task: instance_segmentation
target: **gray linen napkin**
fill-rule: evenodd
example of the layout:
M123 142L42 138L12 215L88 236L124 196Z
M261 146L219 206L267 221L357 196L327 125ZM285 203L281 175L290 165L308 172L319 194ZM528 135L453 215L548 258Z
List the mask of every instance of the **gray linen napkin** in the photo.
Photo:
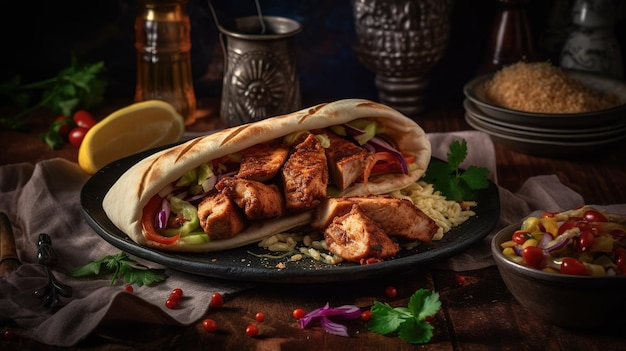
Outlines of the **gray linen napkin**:
M12 224L21 265L17 270L0 279L0 325L11 319L19 328L15 331L21 335L49 345L72 346L82 340L104 320L131 323L135 322L186 325L197 321L207 312L211 295L218 291L225 296L249 288L250 284L225 281L196 276L173 270L166 270L168 277L165 282L152 286L134 287L134 293L130 294L125 291L123 283L111 287L111 281L106 279L75 279L63 274L70 270L107 255L115 254L121 251L100 238L87 223L82 212L79 198L81 189L88 177L76 164L63 159L52 159L32 165L26 163L0 166L0 211L6 213ZM47 276L43 267L37 263L37 241L40 233L48 233L59 259L53 273L57 280L73 288L73 296L69 299L61 298L63 307L53 314L34 295L34 291L47 283ZM177 309L166 309L165 302L173 288L182 288L184 296ZM151 267L163 268L153 263L140 261Z
M226 295L249 289L253 284L225 281L196 276L167 269L168 278L164 283L153 286L136 287L133 294L125 292L122 285L110 286L110 280L96 279L73 279L63 273L89 262L120 251L103 240L89 227L82 213L79 198L81 188L88 178L76 164L62 159L52 159L32 165L26 163L0 166L0 211L5 212L12 223L22 267L0 279L0 324L11 321L17 325L19 334L49 345L72 346L81 341L101 323L108 322L176 324L187 325L198 321L207 311L211 295L216 291ZM556 176L548 175L529 179L516 195L500 187L502 217L496 229L519 220L535 209L558 210L582 204L580 196L561 184ZM61 300L64 306L52 315L33 294L34 290L47 283L46 271L37 263L37 245L38 235L45 232L51 236L52 244L59 256L59 262L53 272L58 281L73 287L73 298ZM494 146L486 134L475 131L464 132L427 134L433 145L433 156L446 160L449 144L453 139L464 138L468 143L468 157L461 166L475 165L490 168L492 181L497 182ZM488 249L489 236L467 252L440 263L443 269L464 270L482 268L493 264ZM173 288L182 288L185 296L179 308L170 310L165 307L165 301ZM152 267L159 267L149 262L143 262Z

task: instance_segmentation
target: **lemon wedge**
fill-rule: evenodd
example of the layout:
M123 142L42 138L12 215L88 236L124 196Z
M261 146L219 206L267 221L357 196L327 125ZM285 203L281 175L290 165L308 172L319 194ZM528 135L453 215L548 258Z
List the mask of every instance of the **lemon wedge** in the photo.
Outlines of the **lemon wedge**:
M183 134L185 129L183 117L177 112L171 104L158 100L150 100L131 104L112 113L100 121L87 132L79 148L78 157L79 166L87 173L93 174L106 165L127 156L153 148L173 143L179 140Z

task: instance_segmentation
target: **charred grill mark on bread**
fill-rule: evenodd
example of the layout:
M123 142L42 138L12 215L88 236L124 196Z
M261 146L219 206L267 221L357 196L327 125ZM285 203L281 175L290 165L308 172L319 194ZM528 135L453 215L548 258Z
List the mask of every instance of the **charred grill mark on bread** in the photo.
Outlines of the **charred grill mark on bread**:
M139 197L144 192L147 185L154 179L158 179L162 177L162 173L161 169L157 167L152 166L160 160L157 157L150 162L149 171L144 173L140 179L139 184L137 188Z
M176 154L175 158L175 162L179 162L186 155L188 151L192 149L202 140L199 138L190 141L181 148Z

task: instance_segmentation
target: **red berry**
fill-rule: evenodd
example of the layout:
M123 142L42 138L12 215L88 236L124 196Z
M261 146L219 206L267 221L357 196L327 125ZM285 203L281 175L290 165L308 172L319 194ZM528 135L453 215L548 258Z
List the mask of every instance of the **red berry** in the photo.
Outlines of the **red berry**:
M169 296L171 297L167 299L165 304L168 309L173 309L177 307L178 303L179 302L177 298L171 298L174 296Z
M202 325L203 329L209 332L213 332L217 330L218 326L216 322L212 319L207 318L202 321Z
M173 295L177 295L180 299L183 295L183 293L182 289L178 288L174 288L176 289L173 289L171 293Z
M292 314L294 318L299 319L303 318L306 314L304 310L299 308L298 308L294 310Z
M134 292L134 290L132 286L133 285L127 284L124 288L127 292L132 293Z
M465 277L463 275L457 274L455 277L455 282L457 286L463 286L465 282Z
M372 311L370 310L366 310L361 313L361 320L365 321L366 322L370 321L372 316Z
M9 328L6 328L2 334L2 339L5 340L13 340L15 337L15 333L13 329Z
M263 312L257 312L255 316L255 320L258 322L263 322L265 318L265 316Z
M251 324L247 326L245 331L247 336L252 337L257 336L259 332L259 327L253 324Z
M224 303L223 297L219 292L218 294L217 292L212 295L210 303L210 307L214 309L218 309L222 307Z
M385 294L388 298L392 298L392 299L396 297L397 295L397 291L395 287L391 286L387 286L385 289Z

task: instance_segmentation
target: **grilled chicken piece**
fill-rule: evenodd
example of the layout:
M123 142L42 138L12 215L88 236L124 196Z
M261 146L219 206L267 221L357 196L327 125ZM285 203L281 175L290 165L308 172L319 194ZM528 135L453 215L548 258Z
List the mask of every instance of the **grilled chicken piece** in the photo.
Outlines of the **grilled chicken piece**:
M357 196L353 197L330 198L317 208L311 226L316 229L322 230L328 226L332 222L335 217L340 216L350 211L353 204L357 204L362 211L366 215L376 222L390 237L403 241L411 241L430 242L438 229L436 222L411 203L409 200L393 198L388 196Z
M373 154L369 152L365 149L356 145L352 142L341 137L329 131L325 134L327 134L330 140L330 146L325 149L329 167L329 174L335 185L339 190L343 191L363 175L368 165L375 161Z
M394 256L399 250L399 245L390 238L373 220L368 217L359 209L358 205L353 205L348 213L335 218L324 232L324 235L329 251L341 257L346 260L356 262L364 262L373 259L380 259L380 260Z
M216 189L227 196L235 202L239 207L243 209L245 214L248 219L264 219L278 217L282 215L284 211L284 204L281 190L274 184L266 184L256 181L231 177L224 177L215 185Z
M221 193L216 193L206 197L198 206L198 214L200 225L203 229L209 235L212 240L225 239L233 237L243 230L246 224L245 216L241 213L241 209L228 197Z
M236 176L238 178L243 178L263 182L275 177L287 158L289 149L285 146L272 146L267 143L263 143L248 148L242 152L243 156L240 164L240 168Z
M324 150L316 136L313 134L309 134L304 141L296 145L293 152L289 157L282 170L283 183L283 187L285 198L285 207L287 211L301 211L314 208L326 199L328 180L328 170L327 161Z

